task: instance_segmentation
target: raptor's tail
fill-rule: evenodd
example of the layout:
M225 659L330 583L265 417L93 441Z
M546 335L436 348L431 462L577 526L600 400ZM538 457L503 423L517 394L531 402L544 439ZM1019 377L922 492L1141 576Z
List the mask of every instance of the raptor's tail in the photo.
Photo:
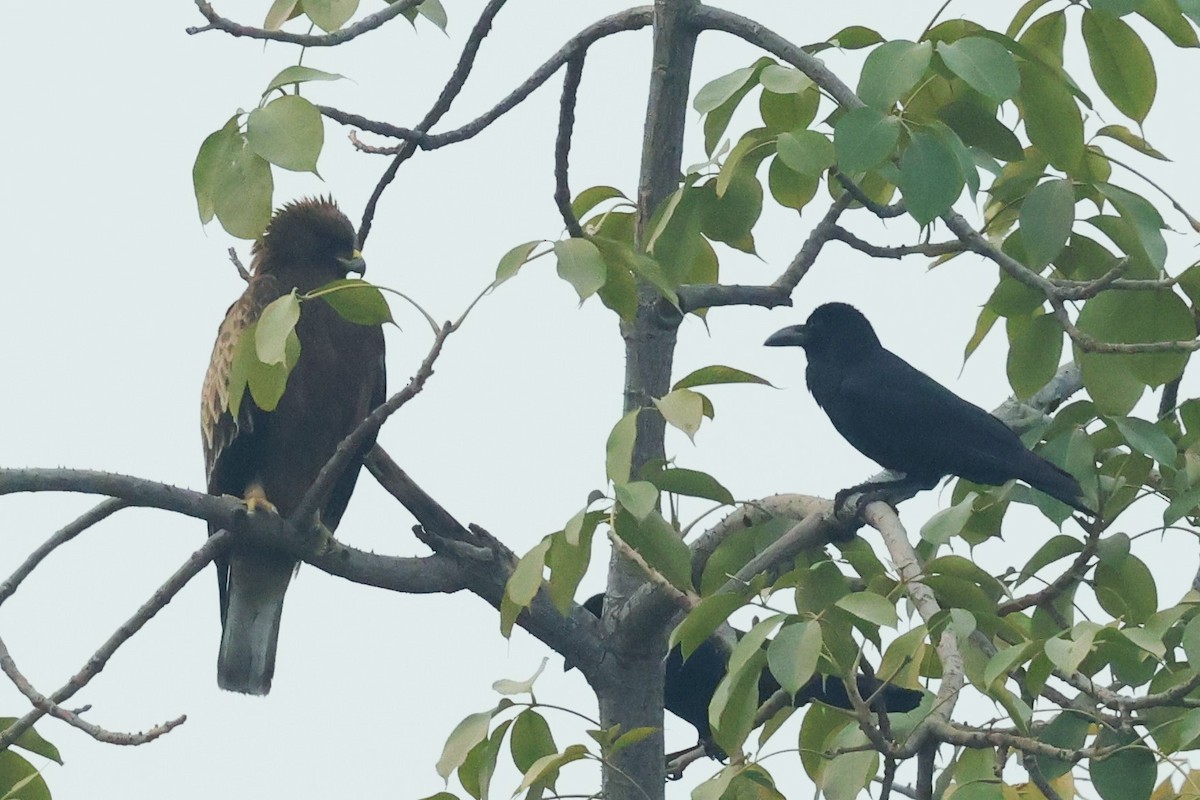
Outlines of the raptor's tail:
M267 695L270 690L284 598L294 567L292 561L235 553L231 559L225 616L218 660L218 684L222 689L256 695Z

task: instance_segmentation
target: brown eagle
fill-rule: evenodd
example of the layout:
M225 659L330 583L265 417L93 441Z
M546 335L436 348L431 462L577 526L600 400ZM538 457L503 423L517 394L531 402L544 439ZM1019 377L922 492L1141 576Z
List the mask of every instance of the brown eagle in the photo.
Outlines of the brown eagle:
M236 346L243 331L256 322L266 305L295 289L301 294L365 269L352 224L331 199L315 198L291 203L278 210L252 250L251 278L241 297L230 307L220 328L203 386L201 417L208 492L243 498L252 512L265 508L290 517L340 442L385 398L384 339L380 325L360 325L345 320L324 300L305 301L295 329L301 350L276 409L268 413L257 407L245 388L236 419L231 413L229 384ZM218 685L224 689L261 696L270 692L284 596L297 562L287 553L267 547L237 544L217 562L222 632L218 663ZM334 530L347 506L361 467L361 458L374 442L369 442L336 483L321 509L321 523Z

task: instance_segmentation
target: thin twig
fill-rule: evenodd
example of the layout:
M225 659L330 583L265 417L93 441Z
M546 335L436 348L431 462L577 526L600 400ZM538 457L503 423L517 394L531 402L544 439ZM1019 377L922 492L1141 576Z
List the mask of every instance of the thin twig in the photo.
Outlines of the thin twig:
M231 536L228 531L218 531L187 559L153 594L145 603L102 644L79 671L75 674L57 691L46 699L50 703L59 707L101 672L117 649L136 633L152 618L197 574L203 569L226 547ZM36 707L0 733L0 750L5 749L49 712Z
M267 30L239 24L220 16L206 0L195 0L195 4L209 24L201 27L197 26L185 28L186 34L193 35L211 30L221 30L233 36L282 42L308 47L328 47L342 44L379 27L407 11L420 5L425 0L397 0L384 9L336 31L325 34L298 34L276 30Z
M55 533L45 542L31 553L26 559L0 586L0 605L13 594L28 575L53 551L117 511L128 506L129 502L122 499L110 498L103 501Z
M490 0L473 27L455 68L436 101L417 126L417 131L426 132L447 112L467 81L482 43L490 31L493 20L505 4L507 0ZM394 178L401 164L413 155L417 146L411 142L400 150L377 183L365 207L357 236L361 250L370 232L378 203L384 191Z
M874 257L896 259L911 255L920 255L933 257L962 252L966 249L961 242L957 241L899 246L881 246L865 241L839 225L834 225L830 230L830 238L844 243L855 249Z
M582 239L585 235L571 205L571 193L569 185L569 158L572 136L575 120L575 110L578 92L582 76L586 50L568 61L566 66L560 103L560 110L555 149L555 184L554 199L570 237Z
M232 246L228 248L228 256L241 278L246 282L250 281L251 275L245 267L239 257L235 247Z

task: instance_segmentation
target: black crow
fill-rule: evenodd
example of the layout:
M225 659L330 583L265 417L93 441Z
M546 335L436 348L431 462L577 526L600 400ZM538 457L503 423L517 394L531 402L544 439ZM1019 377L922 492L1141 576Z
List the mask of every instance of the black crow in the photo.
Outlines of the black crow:
M703 642L684 660L680 646L673 647L667 657L664 674L664 705L666 709L695 728L700 741L709 753L717 757L723 756L712 742L709 720L709 706L719 684L726 674L729 653L714 636ZM875 710L900 713L910 711L918 707L924 695L919 691L895 686L861 673L856 679L860 695ZM795 696L793 705L799 707L813 701L819 701L838 708L853 709L844 681L838 676L815 675ZM768 669L763 669L759 682L759 705L763 703L782 687ZM596 594L586 601L583 606L599 618L602 613L604 594Z
M858 450L888 469L905 473L905 482L923 489L932 488L945 475L956 475L980 484L999 485L1016 478L1086 514L1096 515L1086 502L1076 478L1027 449L1013 431L991 414L964 400L883 347L868 320L856 309L844 303L827 303L814 310L805 324L780 329L766 340L766 346L799 346L805 349L808 362L806 376L808 388L840 434ZM837 508L848 494L881 488L885 482L873 482L838 492Z

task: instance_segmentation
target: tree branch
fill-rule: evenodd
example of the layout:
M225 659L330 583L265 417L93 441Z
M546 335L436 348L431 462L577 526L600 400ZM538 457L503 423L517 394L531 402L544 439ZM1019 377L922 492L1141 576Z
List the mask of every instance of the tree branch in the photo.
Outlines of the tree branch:
M582 76L586 50L567 62L560 102L560 110L555 150L555 185L554 199L570 237L582 239L585 235L571 205L572 194L569 185L569 156L575 119L575 109L578 91Z
M417 130L423 133L428 131L448 110L468 79L480 47L490 31L493 20L505 4L507 0L489 0L470 34L454 70L436 101L417 126ZM381 177L367 202L359 229L359 248L363 247L370 231L378 203L384 191L394 178L401 164L413 155L417 146L409 141L406 147L401 148Z
M328 47L342 44L379 27L405 12L420 5L425 0L397 0L386 8L341 29L327 34L296 34L279 30L267 30L239 24L220 16L206 0L195 0L195 5L209 23L202 27L187 27L186 34L193 35L211 30L221 30L235 37L242 37L295 44L304 47Z
M129 619L118 628L87 661L85 665L60 688L46 699L47 703L58 707L100 673L117 649L136 633L221 551L228 545L231 535L228 531L222 530L213 535L178 568ZM6 749L20 736L47 713L48 704L42 707L36 707L0 733L0 750ZM181 718L159 727L171 728L183 722Z

